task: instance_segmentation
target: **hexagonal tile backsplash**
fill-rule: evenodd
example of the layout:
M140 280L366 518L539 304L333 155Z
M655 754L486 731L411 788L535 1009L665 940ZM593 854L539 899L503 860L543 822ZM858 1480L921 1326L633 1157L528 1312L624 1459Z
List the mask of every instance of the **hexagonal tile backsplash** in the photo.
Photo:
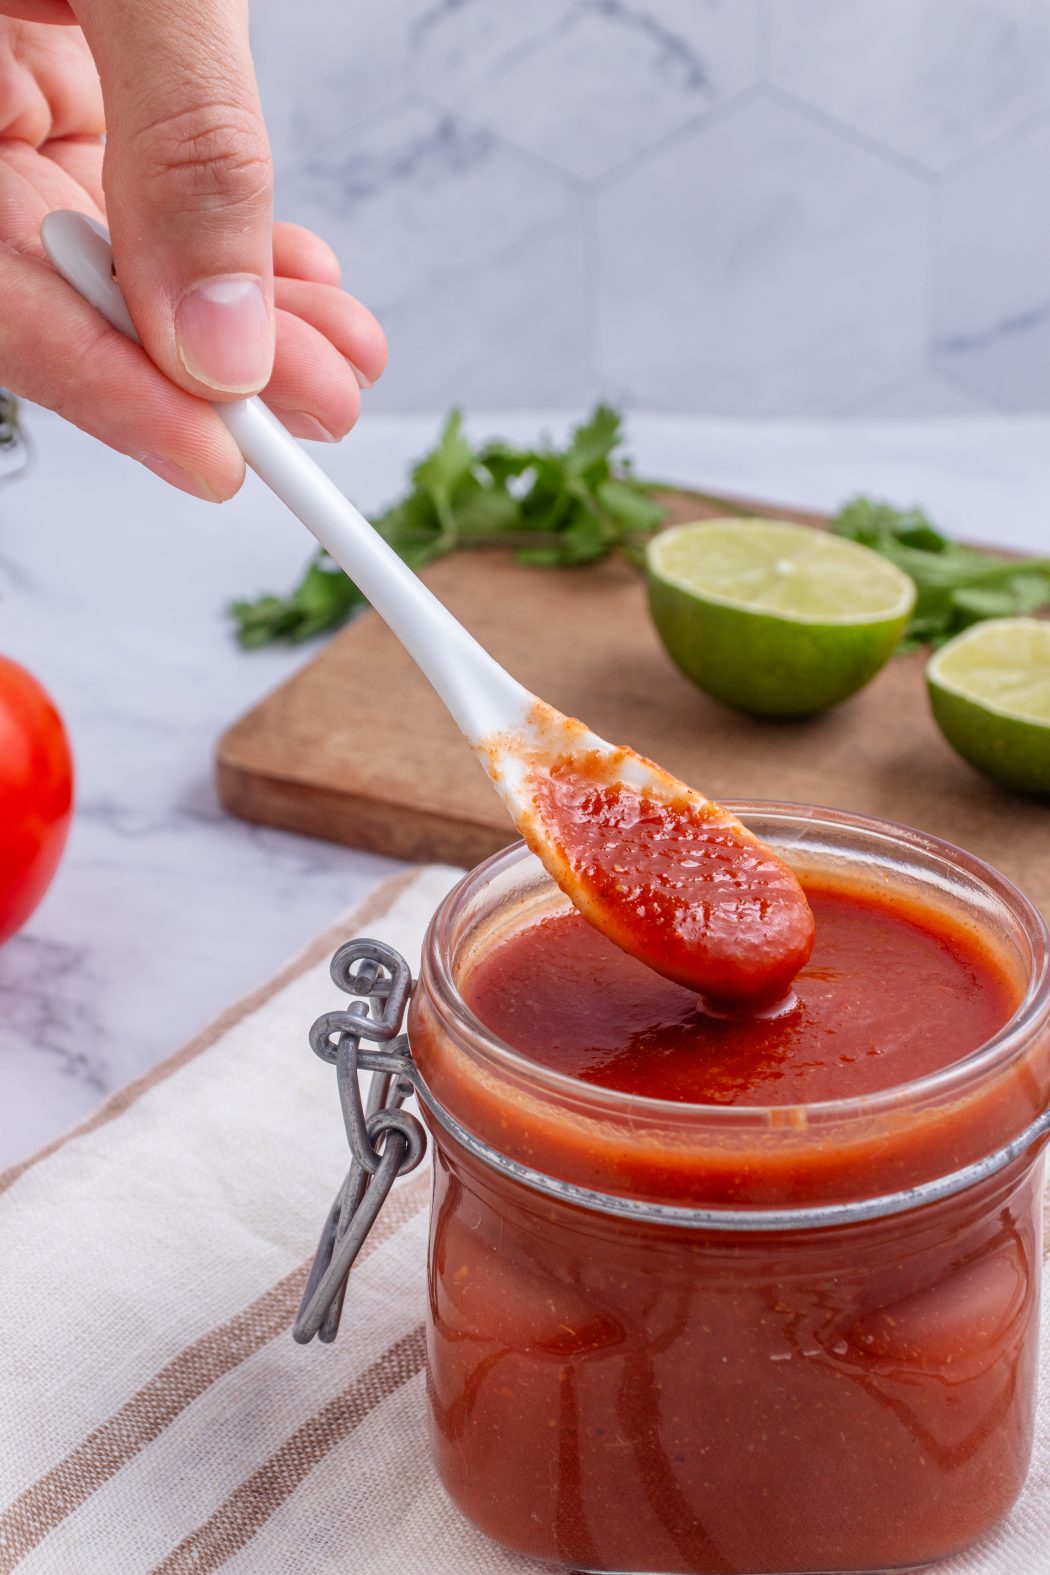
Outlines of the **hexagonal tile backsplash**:
M319 229L341 253L348 284L381 315L391 340L390 370L368 399L387 410L466 404L576 406L602 392L645 407L758 415L831 413L905 416L1050 406L1050 222L1044 197L1050 153L1050 0L527 0L312 0L295 7L254 0L252 33L278 170L278 212Z

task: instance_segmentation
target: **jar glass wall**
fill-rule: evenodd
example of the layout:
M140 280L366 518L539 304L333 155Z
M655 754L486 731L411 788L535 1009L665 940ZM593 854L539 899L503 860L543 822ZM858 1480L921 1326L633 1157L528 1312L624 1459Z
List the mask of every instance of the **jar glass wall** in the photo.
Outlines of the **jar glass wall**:
M861 1099L774 1109L673 1105L574 1082L519 1056L474 1019L459 990L472 965L512 930L558 908L563 901L523 847L510 848L467 876L434 917L410 1014L410 1037L435 1146L435 1208L431 1226L428 1360L432 1439L437 1467L452 1498L482 1530L526 1554L579 1570L676 1572L871 1571L920 1565L969 1544L1005 1513L1022 1485L1032 1439L1040 1250L1041 1146L1034 1125L1046 1110L1050 1080L1046 927L1028 902L990 869L929 837L827 811L743 805L736 812L796 868L922 898L988 937L1016 981L1020 1004L1009 1025L971 1056L933 1076Z

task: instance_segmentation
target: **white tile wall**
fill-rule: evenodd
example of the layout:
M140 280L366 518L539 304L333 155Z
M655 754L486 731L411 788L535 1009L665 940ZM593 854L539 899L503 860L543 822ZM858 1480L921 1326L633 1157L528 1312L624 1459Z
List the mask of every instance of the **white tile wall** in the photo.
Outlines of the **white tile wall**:
M573 405L604 392L630 405L739 414L928 414L1050 406L1050 0L299 0L253 0L254 47L277 161L279 212L320 229L342 255L349 284L382 316L391 340L391 368L369 401L398 410L445 404Z
M596 195L597 362L647 405L732 413L819 412L877 391L922 351L927 296L924 191L910 176L865 150L851 146L791 107L761 97L728 109L715 125L696 127Z
M896 151L930 172L944 172L1050 107L1050 10L1043 0L772 0L768 7L769 80L883 147Z
M939 367L954 374L985 400L1023 409L1046 409L1050 404L1050 118L1007 143L994 147L943 182L933 194L933 253L936 287L932 307L933 358Z
M435 82L429 91L471 120L584 182L595 181L664 142L668 137L753 82L758 69L755 0L712 7L689 0L652 0L644 6L608 0L603 4L564 6L562 21L523 47L507 53L464 89Z

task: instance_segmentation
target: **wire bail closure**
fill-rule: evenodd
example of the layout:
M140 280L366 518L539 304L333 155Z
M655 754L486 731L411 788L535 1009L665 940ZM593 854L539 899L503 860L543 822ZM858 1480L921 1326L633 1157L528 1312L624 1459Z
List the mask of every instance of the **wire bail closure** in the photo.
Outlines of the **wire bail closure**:
M408 1041L401 1028L413 981L407 962L396 950L382 942L363 938L347 942L335 952L329 972L338 988L357 999L345 1010L325 1013L310 1027L310 1046L321 1059L336 1067L338 1092L352 1163L328 1213L293 1329L295 1341L306 1344L316 1336L326 1344L334 1340L339 1328L349 1272L397 1177L413 1170L425 1156L426 1136L420 1121L400 1107L415 1092ZM359 1070L372 1072L366 1102L362 1102ZM361 1038L384 1045L386 1049L362 1050Z

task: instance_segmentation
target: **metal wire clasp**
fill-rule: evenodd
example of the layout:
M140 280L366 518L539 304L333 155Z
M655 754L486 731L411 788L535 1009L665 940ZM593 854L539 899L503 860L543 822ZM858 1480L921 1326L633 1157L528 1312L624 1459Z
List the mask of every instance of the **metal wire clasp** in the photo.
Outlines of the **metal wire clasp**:
M349 1271L396 1178L414 1169L425 1155L426 1137L419 1120L399 1107L414 1091L407 1038L399 1033L413 981L405 959L389 945L370 939L354 939L339 947L331 961L331 978L341 990L358 998L344 1011L329 1012L317 1019L310 1031L310 1046L322 1060L335 1065L343 1119L353 1160L326 1220L293 1329L294 1340L306 1344L316 1335L325 1343L333 1341L339 1329ZM372 1071L366 1104L362 1103L358 1070ZM385 1049L361 1050L361 1038L387 1045Z

